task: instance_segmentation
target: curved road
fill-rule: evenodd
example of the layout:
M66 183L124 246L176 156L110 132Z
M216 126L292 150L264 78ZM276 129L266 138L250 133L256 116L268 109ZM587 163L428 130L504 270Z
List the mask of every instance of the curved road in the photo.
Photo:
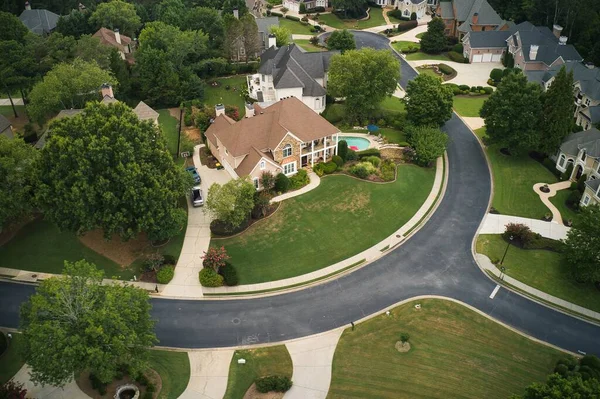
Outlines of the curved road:
M188 301L182 300L152 299L153 314L158 320L156 330L160 345L185 348L220 347L263 343L286 340L322 332L342 326L413 296L433 294L454 298L464 302L507 324L532 336L569 350L600 354L600 327L547 308L505 289L501 289L493 300L488 297L496 285L477 267L471 253L471 242L486 211L491 189L488 169L482 150L473 134L455 115L444 127L451 139L448 149L449 163L449 179L446 193L439 207L423 228L401 246L380 259L359 270L330 282L300 291L262 298L250 299ZM0 326L18 327L18 307L33 291L33 287L19 284L0 283ZM356 31L357 45L388 49L387 39L383 36ZM402 85L417 74L402 60Z

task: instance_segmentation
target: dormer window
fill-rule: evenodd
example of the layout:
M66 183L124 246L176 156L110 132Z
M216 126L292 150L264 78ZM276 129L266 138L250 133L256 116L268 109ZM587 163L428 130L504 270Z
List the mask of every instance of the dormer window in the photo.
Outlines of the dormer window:
M292 155L292 146L289 144L287 144L283 149L283 157L288 157Z
M581 161L585 162L586 158L586 154L585 150L583 150L581 156Z

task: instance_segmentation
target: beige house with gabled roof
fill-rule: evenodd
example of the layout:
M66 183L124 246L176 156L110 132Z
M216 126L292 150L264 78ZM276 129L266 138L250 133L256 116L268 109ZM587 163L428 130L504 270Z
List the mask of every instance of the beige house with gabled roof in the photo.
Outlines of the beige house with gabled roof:
M295 97L290 97L279 101L265 109L256 104L246 104L246 118L237 122L225 115L223 105L216 105L216 118L206 132L207 143L212 153L233 177L250 176L257 189L261 189L260 180L263 172L268 171L274 174L283 173L289 176L294 175L301 167L311 168L315 163L330 161L337 152L340 130Z

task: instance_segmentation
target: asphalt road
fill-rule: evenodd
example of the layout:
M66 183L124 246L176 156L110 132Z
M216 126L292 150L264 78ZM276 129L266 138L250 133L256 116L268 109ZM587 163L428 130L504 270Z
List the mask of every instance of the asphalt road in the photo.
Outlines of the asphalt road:
M403 300L420 295L440 295L460 300L505 323L532 336L569 350L600 354L600 327L550 309L502 288L493 300L488 297L496 285L482 273L472 258L471 247L472 240L487 208L491 187L488 168L482 151L476 139L460 119L455 116L443 127L451 139L448 149L449 163L449 179L446 193L439 207L422 229L401 246L380 259L350 274L321 285L291 293L253 299L187 301L180 300L152 299L153 315L157 320L156 332L161 345L188 348L221 347L274 342L310 335L345 325ZM18 306L34 291L31 286L0 282L0 326L18 327ZM388 49L384 36L355 32L358 45ZM404 80L416 74L401 59Z

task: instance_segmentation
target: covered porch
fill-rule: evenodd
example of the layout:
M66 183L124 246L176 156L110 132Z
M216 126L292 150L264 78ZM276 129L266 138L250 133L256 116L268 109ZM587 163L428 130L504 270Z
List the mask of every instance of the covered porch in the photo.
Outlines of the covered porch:
M339 141L339 133L329 136L323 137L323 138L307 142L301 144L301 167L313 167L315 163L330 161L334 155L337 155L337 148Z

